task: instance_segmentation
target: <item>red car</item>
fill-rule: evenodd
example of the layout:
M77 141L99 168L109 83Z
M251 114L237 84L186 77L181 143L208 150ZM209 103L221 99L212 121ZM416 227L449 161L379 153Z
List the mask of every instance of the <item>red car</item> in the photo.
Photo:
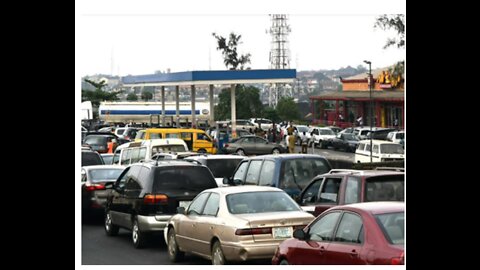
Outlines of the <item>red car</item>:
M272 264L314 264L341 265L374 264L384 265L397 264L404 265L404 202L368 202L334 207L324 212L303 229L294 230L293 238L283 241L279 246L272 260Z

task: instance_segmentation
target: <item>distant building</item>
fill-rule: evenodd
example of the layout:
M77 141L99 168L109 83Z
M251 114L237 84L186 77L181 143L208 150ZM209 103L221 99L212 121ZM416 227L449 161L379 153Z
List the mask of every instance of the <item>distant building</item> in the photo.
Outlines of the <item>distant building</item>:
M362 116L362 124L368 126L373 120L372 125L380 127L394 127L396 120L399 128L404 128L404 79L400 77L394 78L388 73L388 67L382 69L372 70L373 79L372 82L372 98L374 106L371 108L370 103L370 97L368 79L368 73L364 73L346 78L341 78L341 82L343 86L343 91L339 92L330 92L316 96L310 96L310 106L314 124L335 125L343 127L347 127L358 124L354 122ZM369 111L374 108L372 120L370 117Z

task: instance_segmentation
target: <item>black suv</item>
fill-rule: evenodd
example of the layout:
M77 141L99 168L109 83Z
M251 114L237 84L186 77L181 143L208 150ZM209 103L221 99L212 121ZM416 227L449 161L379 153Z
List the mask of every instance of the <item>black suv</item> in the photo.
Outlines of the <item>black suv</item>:
M107 199L105 214L105 231L108 236L116 235L121 227L132 231L133 244L137 248L144 246L149 233L163 231L170 217L175 214L177 207L186 207L196 195L206 189L218 187L210 170L205 166L186 161L170 160L157 162L133 164L125 169L114 184L105 185L112 190Z

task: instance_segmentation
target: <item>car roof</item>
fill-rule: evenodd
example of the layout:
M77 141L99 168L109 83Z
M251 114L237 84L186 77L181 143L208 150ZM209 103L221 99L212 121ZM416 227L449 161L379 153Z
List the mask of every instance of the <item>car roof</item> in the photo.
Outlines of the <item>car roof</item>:
M83 166L82 168L88 171L90 170L101 169L122 169L122 171L125 167L126 166L118 165L91 165L89 166Z
M197 164L187 160L167 159L157 160L153 160L149 162L141 163L135 163L131 165L137 164L144 165L150 167L161 167L180 166L200 166L205 167L205 166Z
M372 140L372 143L375 144L392 144L399 145L398 143L394 143L390 141L380 140ZM362 140L358 142L360 143L365 143L370 144L370 140L366 139L368 140Z
M265 186L249 185L244 185L240 186L231 186L215 188L205 190L205 192L214 191L215 191L221 194L226 195L230 194L247 192L264 191L269 191L284 192L284 191L278 188Z
M357 175L368 177L376 176L389 175L402 175L406 174L403 172L388 170L359 170L339 169L333 169L329 172L321 175L319 175L314 178L323 178L323 177L335 175L336 176Z
M314 154L293 154L286 153L282 154L275 154L265 155L253 157L249 158L253 160L260 159L276 159L285 160L294 159L309 158L307 159L316 158L320 158L325 159L325 157L320 155Z
M365 203L359 203L337 206L330 208L329 211L334 210L358 210L366 212L373 214L381 214L386 213L403 212L405 209L405 202L367 202Z
M193 159L197 160L202 159L244 159L247 157L236 155L230 155L221 154L217 155L207 155L191 156L184 159Z

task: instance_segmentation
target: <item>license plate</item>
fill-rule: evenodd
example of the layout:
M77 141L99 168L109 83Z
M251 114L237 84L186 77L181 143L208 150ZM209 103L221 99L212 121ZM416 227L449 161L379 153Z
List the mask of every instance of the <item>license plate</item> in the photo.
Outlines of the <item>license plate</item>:
M288 238L292 237L293 229L292 227L275 227L277 228L273 228L272 232L273 238Z
M185 207L183 208L187 209L189 205L191 202L192 201L179 201L179 207Z

